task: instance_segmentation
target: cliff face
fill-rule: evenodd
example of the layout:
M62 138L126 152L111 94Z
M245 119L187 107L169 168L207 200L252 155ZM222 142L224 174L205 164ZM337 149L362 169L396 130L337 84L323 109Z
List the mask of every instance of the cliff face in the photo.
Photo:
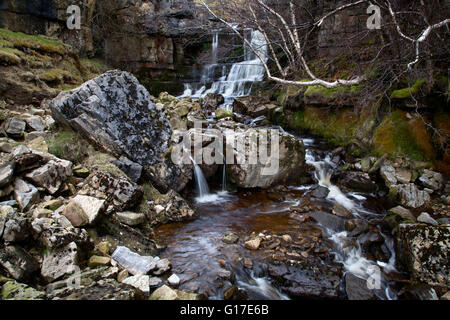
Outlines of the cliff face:
M185 64L183 46L188 37L198 39L195 35L198 31L193 9L194 5L193 0L178 0L174 1L166 0L114 0L108 1L86 0L31 0L26 2L18 0L0 0L0 28L35 35L40 34L55 37L72 46L75 52L80 56L96 56L104 58L111 66L142 75L142 78L167 79L173 79L180 76L177 71L183 69ZM68 16L67 9L72 4L78 5L81 10L81 30L69 30L66 25Z

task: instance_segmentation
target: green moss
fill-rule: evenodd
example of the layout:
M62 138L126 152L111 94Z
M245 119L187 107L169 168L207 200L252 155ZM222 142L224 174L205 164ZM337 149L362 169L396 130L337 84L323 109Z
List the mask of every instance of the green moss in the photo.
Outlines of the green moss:
M393 91L390 98L398 100L403 99L408 99L417 95L420 91L422 87L426 84L426 80L424 79L420 79L416 81L412 87L410 87Z
M35 50L48 53L53 53L63 55L67 53L67 47L61 41L54 39L41 35L29 35L22 33L18 32L14 32L4 29L0 29L0 40L2 40L2 45L5 46L17 48L19 49L24 48L34 49Z
M64 81L69 81L72 79L71 75L68 71L60 69L54 68L52 69L46 70L38 76L40 80L41 80L47 83L64 83Z
M346 87L342 86L334 88L328 88L319 85L315 86L309 86L305 93L305 97L320 96L322 96L331 99L335 99L346 95L353 94L357 93L361 91L363 87L361 86L356 86Z
M0 64L7 65L18 65L21 61L21 53L19 50L12 48L8 48L0 47Z
M81 163L85 158L89 156L89 152L93 150L89 143L78 134L70 130L66 130L57 133L54 137L48 138L46 142L48 146L49 152L60 158L69 160L76 164Z

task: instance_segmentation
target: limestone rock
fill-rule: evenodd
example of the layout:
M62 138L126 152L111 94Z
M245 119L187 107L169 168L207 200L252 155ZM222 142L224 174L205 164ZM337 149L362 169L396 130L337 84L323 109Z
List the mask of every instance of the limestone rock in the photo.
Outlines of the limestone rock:
M129 249L125 247L120 246L116 248L116 249L112 256L113 259L120 265L134 275L145 275L156 268L157 266L156 262L153 257L147 256L142 256L138 254L133 252Z
M0 166L0 188L4 187L5 186L11 182L13 177L15 165L13 162L9 162L11 163L2 164L4 165Z
M179 277L175 274L174 274L168 278L168 282L172 287L176 287L180 285L180 281L181 281Z
M442 175L442 174L425 169L423 174L419 177L419 181L427 188L429 188L435 191L441 190L444 186L444 179Z
M61 278L65 276L70 275L79 270L78 263L79 265L79 258L78 247L76 243L72 242L65 246L60 248L54 249L46 253L44 256L41 272L42 276L49 282L52 282Z
M429 213L423 212L417 219L418 222L420 222L436 226L440 224L428 214Z
M26 126L26 122L23 121L17 118L14 117L6 121L5 126L5 130L6 134L12 138L22 138L24 134Z
M398 196L399 194L401 204L408 207L414 208L418 208L422 206L431 199L429 194L425 191L419 190L415 184L408 184L396 186L398 191Z
M397 181L395 168L390 165L383 165L380 169L380 174L381 176L384 180L387 187L389 188L394 185L396 185L398 181Z
M98 218L104 208L105 200L100 200L96 198L82 195L78 195L72 199L68 206L64 209L63 213L75 227L83 226L87 224L93 224Z
M66 181L68 177L72 176L72 164L70 161L58 159L57 161L51 160L46 164L42 167L37 169L26 175L27 179L31 180L37 186L45 188L50 194L54 194L60 189L62 184Z
M138 289L145 294L149 294L150 292L150 277L146 275L134 275L136 276L129 277L122 281L123 284L127 284L132 286Z
M25 120L29 127L30 127L34 130L32 131L36 131L40 132L45 131L46 127L46 124L44 120L39 116L35 115L30 117Z
M133 226L137 226L144 223L146 221L146 217L145 215L140 213L126 212L118 212L120 213L116 213L116 215L120 222L133 227Z
M246 242L244 244L247 249L254 250L258 250L261 244L261 240L260 238L257 238L250 240Z
M14 197L18 204L20 209L24 212L28 210L33 205L39 202L40 196L38 189L31 184L26 183L23 179L17 178L14 183Z
M37 261L29 254L25 250L20 247L16 246L11 246L0 249L0 264L15 280L22 281L27 281L31 280L34 273L39 269L39 265Z
M150 300L162 300L166 301L171 300L176 300L178 296L176 291L165 285L154 291L150 297Z

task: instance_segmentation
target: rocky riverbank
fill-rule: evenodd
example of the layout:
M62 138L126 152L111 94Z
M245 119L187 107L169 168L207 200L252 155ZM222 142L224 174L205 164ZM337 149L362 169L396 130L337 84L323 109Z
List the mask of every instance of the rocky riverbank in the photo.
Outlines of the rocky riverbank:
M208 292L187 293L176 289L187 280L170 271L172 266L168 259L160 258L161 247L153 229L163 224L195 219L198 215L195 205L189 200L194 178L194 165L175 166L170 159L170 151L173 147L178 130L199 130L192 127L196 121L208 124L207 117L215 112L222 97L212 96L198 101L188 98L178 99L165 93L153 98L132 74L115 70L108 72L71 91L62 92L51 101L44 101L37 106L4 103L5 116L2 123L0 182L1 191L0 234L1 239L0 262L2 299L203 299ZM358 158L339 148L332 152L331 162L336 168L331 180L345 192L362 192L386 199L388 212L368 221L357 217L352 210L338 203L334 206L319 205L320 199L330 198L329 190L317 184L313 187L310 194L289 211L300 224L311 221L346 232L363 244L364 253L375 261L388 261L391 256L378 228L394 236L398 269L403 272L404 285L400 285L400 298L448 298L449 199L450 185L441 173L431 170L429 164L405 158L372 157ZM275 280L282 291L293 297L342 298L339 288L342 269L323 244L327 241L321 228L314 227L292 234L280 234L267 230L258 234L224 235L224 243L238 244L250 252L265 252L252 260L249 256L242 262L251 269L260 263L269 264L264 274ZM227 171L228 179L236 188L249 189L260 188L268 190L268 197L276 202L289 197L289 191L279 184L314 184L316 167L305 163L305 142L290 134L282 133L278 174L268 179L260 174L259 166L230 165ZM252 127L252 118L264 114L255 108L240 108L242 114L229 114L212 126L227 137L227 130L244 133ZM362 296L351 291L356 281L348 274L346 297L375 298L370 292ZM201 167L208 178L213 181L219 167L214 165ZM246 297L232 286L224 298ZM325 262L325 268L316 269L320 261ZM267 103L267 109L277 109ZM259 130L269 130L260 124ZM215 117L224 117L218 112Z

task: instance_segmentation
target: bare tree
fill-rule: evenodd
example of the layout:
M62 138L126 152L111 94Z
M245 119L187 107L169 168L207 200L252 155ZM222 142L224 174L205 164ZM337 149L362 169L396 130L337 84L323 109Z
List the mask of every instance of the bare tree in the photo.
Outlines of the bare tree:
M286 0L277 1L259 0L249 0L244 2L237 0L218 1L220 10L216 10L202 0L200 1L208 12L238 35L254 53L264 66L268 79L284 85L307 86L319 85L329 88L357 85L368 79L367 71L373 65L386 63L380 61L388 56L392 56L392 49L397 46L398 50L397 54L401 60L411 56L411 60L406 63L398 61L390 63L396 68L394 78L398 79L402 74L410 70L419 63L421 59L428 59L431 54L429 42L432 34L439 29L447 28L447 33L450 19L445 19L434 22L432 17L427 13L429 4L421 0L419 6L416 10L402 10L401 3L397 12L391 0L373 1L361 0L340 6L317 19L300 1ZM310 35L322 27L325 21L350 8L376 4L391 20L383 22L383 27L387 30L384 35L380 32L381 44L373 47L377 50L371 55L373 59L369 61L356 73L345 79L339 77L332 79L318 75L317 71L313 70L307 61L308 50L311 46ZM270 63L260 53L242 34L236 24L246 28L252 28L260 31L266 40L270 54ZM421 17L422 22L410 28L413 35L407 35L398 15L413 14ZM298 73L300 70L307 79L298 80L292 78L292 73ZM400 39L408 43L404 46L399 44ZM405 22L407 29L412 19ZM402 65L406 66L402 69L397 67ZM271 61L276 69L271 67ZM406 50L412 50L412 54ZM425 46L425 50L420 49Z

